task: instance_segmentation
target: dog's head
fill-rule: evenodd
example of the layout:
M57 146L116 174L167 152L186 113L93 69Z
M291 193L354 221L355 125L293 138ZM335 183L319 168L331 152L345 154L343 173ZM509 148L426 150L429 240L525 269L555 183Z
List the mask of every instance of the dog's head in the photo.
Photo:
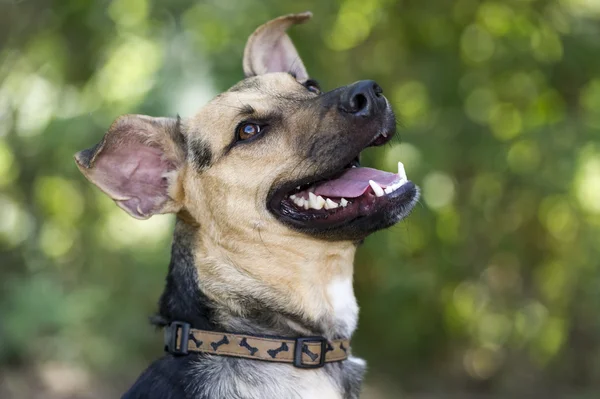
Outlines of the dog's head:
M405 176L402 168L397 174L359 166L359 155L366 147L386 144L396 131L394 114L380 87L374 81L360 81L322 94L316 82L310 78L286 31L291 25L306 22L312 14L303 13L280 17L258 28L250 37L246 46L243 63L246 78L214 99L191 118L185 120L126 114L115 121L99 144L76 154L76 161L82 173L132 216L143 219L159 213L178 213L188 220L205 226L216 234L231 230L244 235L257 229L304 235L330 240L359 240L377 230L388 227L405 217L417 201L418 189Z

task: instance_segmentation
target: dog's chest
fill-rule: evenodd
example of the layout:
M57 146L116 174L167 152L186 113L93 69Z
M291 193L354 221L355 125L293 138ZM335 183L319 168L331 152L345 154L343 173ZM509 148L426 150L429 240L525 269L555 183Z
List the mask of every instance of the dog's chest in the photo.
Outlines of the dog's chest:
M221 357L214 357L198 363L192 369L192 374L196 377L189 382L187 392L190 398L225 398L248 399L337 399L356 398L364 369L364 365L358 366L351 362L345 365L339 364L316 370L308 370L298 369L286 364L272 363L241 359Z
M301 386L289 386L287 392L293 392L294 389L298 390L298 398L305 399L321 398L324 399L342 399L343 397L341 391L325 373L321 372L322 373L316 373L308 378L306 377L299 379L303 382Z

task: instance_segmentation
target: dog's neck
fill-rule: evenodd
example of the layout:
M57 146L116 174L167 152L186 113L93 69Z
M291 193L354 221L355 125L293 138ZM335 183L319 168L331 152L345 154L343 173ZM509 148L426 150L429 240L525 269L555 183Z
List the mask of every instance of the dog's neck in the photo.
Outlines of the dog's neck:
M263 242L272 242L265 231L260 240L253 245L244 240L238 242L225 242L200 228L178 218L175 229L171 261L165 289L160 302L160 317L166 321L187 321L195 328L242 333L293 336L322 335L330 339L350 337L356 326L358 310L352 288L353 260L356 245L350 243L332 243L293 237L294 242L275 247L266 246ZM279 234L278 243L282 239L281 232L273 232Z

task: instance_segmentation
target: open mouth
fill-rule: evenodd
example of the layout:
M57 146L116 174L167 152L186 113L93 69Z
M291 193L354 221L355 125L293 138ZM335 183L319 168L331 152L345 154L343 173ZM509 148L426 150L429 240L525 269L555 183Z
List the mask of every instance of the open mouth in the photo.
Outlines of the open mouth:
M355 222L360 219L375 219L372 224L377 225L375 229L386 227L398 221L411 209L418 194L415 185L407 179L404 165L398 161L398 172L389 172L360 166L359 156L336 173L326 178L301 184L291 189L281 188L272 197L270 205L275 214L289 224L304 228L323 228L330 229ZM369 146L378 146L387 143L392 136L378 135Z

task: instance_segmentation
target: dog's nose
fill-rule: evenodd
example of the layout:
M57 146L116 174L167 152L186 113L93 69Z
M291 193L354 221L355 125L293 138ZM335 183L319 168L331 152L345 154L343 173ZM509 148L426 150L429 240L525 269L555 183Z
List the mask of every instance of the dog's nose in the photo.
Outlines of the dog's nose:
M382 88L375 82L371 80L363 80L348 86L346 90L342 93L339 106L341 110L347 113L362 117L370 117L381 107L385 107L385 100L382 94L383 92Z

